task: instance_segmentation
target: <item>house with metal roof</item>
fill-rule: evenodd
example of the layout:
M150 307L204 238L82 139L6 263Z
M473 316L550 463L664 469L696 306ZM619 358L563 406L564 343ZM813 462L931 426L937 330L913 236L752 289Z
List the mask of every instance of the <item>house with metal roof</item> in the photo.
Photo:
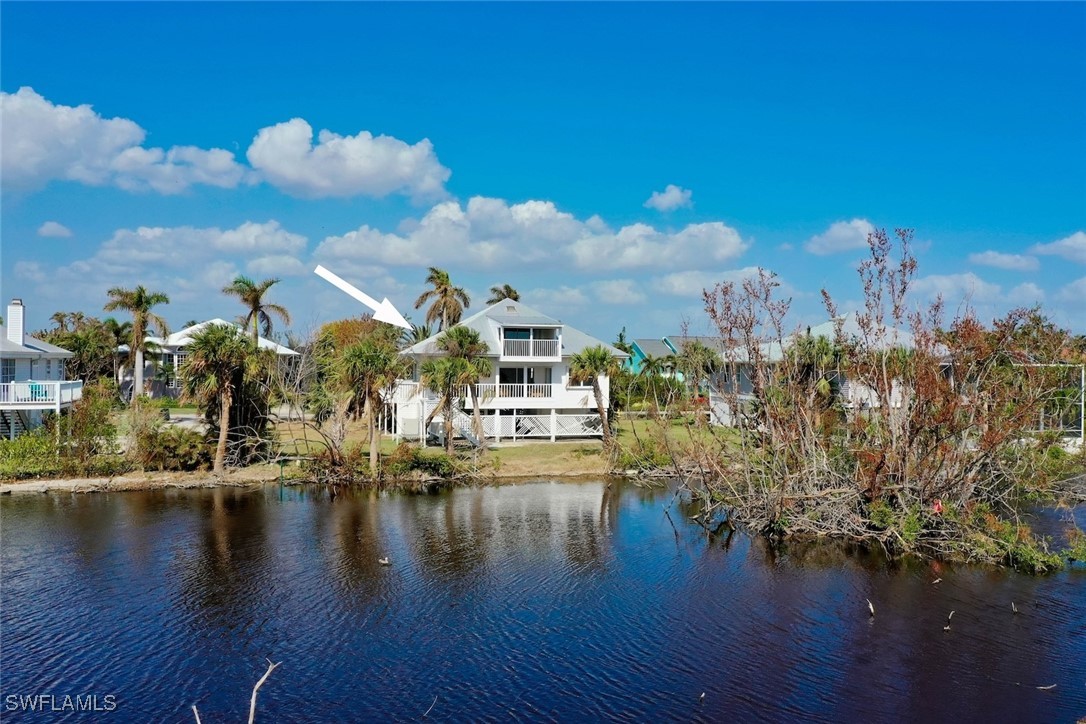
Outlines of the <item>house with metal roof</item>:
M41 426L46 412L60 413L82 398L83 381L79 380L67 380L65 372L65 361L73 356L72 352L25 334L25 308L21 299L14 299L7 308L6 325L0 325L0 435L12 439L22 432Z
M634 339L630 345L632 351L629 357L624 363L625 368L635 374L640 373L647 358L663 359L676 354L677 350L671 344L668 337L659 339L649 338L642 338Z
M248 335L247 330L232 322L217 318L183 328L164 337L150 336L146 337L147 350L145 354L144 393L154 397L178 397L182 386L178 372L188 355L187 350L194 335L209 325L233 326ZM299 355L294 350L262 337L258 337L258 348L274 351L282 361ZM134 383L132 369L125 366L120 383L121 394L127 398ZM118 348L123 353L128 353L129 345L123 345Z
M571 356L600 344L622 361L629 356L615 347L517 301L505 299L461 321L459 325L476 330L487 347L493 371L491 377L480 379L477 389L485 436L495 440L507 439L600 436L602 430L591 383L575 383L570 378ZM411 439L422 439L441 430L439 412L428 429L424 429L425 422L439 402L438 394L419 385L419 367L426 359L445 355L438 345L439 333L404 350L403 354L416 361L413 379L399 381L394 396L395 435ZM471 401L465 393L459 402L453 429L464 432L471 429ZM609 380L603 375L599 380L605 402L609 399Z

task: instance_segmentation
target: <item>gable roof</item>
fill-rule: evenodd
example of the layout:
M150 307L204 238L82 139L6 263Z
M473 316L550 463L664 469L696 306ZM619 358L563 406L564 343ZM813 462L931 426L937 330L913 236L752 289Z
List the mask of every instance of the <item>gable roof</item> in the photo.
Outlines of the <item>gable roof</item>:
M19 344L9 339L7 335L7 328L0 324L0 354L6 358L37 358L41 357L55 359L65 359L75 356L72 352L29 335L25 335L23 344Z
M857 312L849 312L836 320L832 319L810 328L809 335L814 338L825 337L831 341L835 341L836 331L836 321L840 321L842 338L847 341L854 340L862 340L863 332L857 320ZM885 327L877 334L878 338L872 341L876 349L903 347L910 349L915 348L915 339L911 331L890 327Z
M209 325L214 324L234 327L242 332L246 332L238 324L217 318L193 325L173 333L164 338L160 337L148 336L146 340L164 348L183 348L191 344L193 335ZM291 356L299 354L291 349L276 343L263 337L258 337L258 348L263 349L271 349L280 355ZM127 345L122 346L127 350Z
M633 343L645 356L664 357L674 354L673 350L664 339L643 338L633 339Z
M518 301L504 299L464 319L456 325L474 329L488 348L488 356L500 357L499 332L500 327L552 327L561 329L562 348L561 353L563 357L571 356L593 346L602 345L617 357L624 358L629 357L626 353L554 318L548 316ZM432 356L444 354L436 342L444 332L440 332L403 350L402 354L417 356Z

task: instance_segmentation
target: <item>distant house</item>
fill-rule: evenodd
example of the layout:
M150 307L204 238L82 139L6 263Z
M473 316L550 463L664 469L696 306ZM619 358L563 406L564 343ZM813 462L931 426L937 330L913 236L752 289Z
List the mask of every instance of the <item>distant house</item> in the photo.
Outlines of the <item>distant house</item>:
M514 300L505 299L463 320L460 325L476 330L487 347L494 374L479 381L477 390L485 437L497 440L502 439L578 437L603 435L591 383L574 383L570 378L570 357L590 347L602 345L617 358L625 360L628 355L606 343ZM439 403L438 394L419 385L418 367L427 359L445 356L438 344L439 333L406 349L403 353L417 362L412 379L399 381L394 394L393 432L399 437L422 440L429 434L441 434L440 411L435 417L429 430L422 429L426 419ZM472 427L471 402L465 390L454 421L454 429L467 432ZM599 380L605 402L609 401L609 379L603 375Z
M182 385L178 372L187 357L187 349L196 333L211 324L235 327L247 335L248 331L236 324L217 318L192 325L165 337L148 336L146 340L149 348L145 354L144 385L144 393L154 397L179 397ZM297 357L298 353L291 349L263 337L258 337L258 348L274 350L283 360ZM121 393L127 399L130 395L134 382L131 368L125 366L120 382ZM128 353L128 345L121 345L120 351Z
M784 339L783 343L769 342L760 345L759 352L764 362L770 365L779 364L798 339L805 337L816 339L821 337L833 342L838 339L837 334L840 326L840 340L845 342L862 340L873 349L915 348L915 339L909 331L890 327L883 328L873 339L863 340L864 334L854 311L827 321ZM724 363L713 375L710 398L712 420L718 424L729 425L733 418L722 396L725 391L738 395L740 401L750 399L753 391L752 377L753 363L749 360L746 348L728 349L716 338L686 338L686 340L696 339L716 350ZM877 407L880 403L874 390L851 381L843 371L838 370L831 376L832 392L844 408L860 408ZM901 403L902 393L895 382L890 399L891 405L897 408Z
M79 380L67 380L65 372L65 361L73 356L71 352L28 335L25 330L25 308L21 299L13 299L7 309L6 326L0 326L0 435L12 440L22 432L41 426L45 412L60 413L82 397L83 382Z
M651 357L657 359L661 359L678 353L666 337L661 339L645 338L634 339L631 344L632 351L629 357L624 363L624 367L635 374L639 374L643 368L646 358Z

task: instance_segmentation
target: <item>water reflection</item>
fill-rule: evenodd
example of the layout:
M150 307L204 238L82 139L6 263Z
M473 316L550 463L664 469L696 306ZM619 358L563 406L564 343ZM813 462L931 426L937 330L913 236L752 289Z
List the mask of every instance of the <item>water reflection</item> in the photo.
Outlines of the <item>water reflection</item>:
M1086 714L1086 570L1037 579L989 569L912 562L892 564L875 555L824 544L791 545L779 550L742 534L711 536L689 519L697 510L667 489L644 489L617 480L462 489L432 496L402 496L364 492L335 497L307 489L216 490L7 499L0 502L3 536L0 614L5 694L47 685L69 689L107 686L124 701L126 720L181 720L193 700L213 720L243 718L248 689L267 655L286 662L261 692L266 718L310 721L417 718L439 697L430 718L841 720L1072 720Z

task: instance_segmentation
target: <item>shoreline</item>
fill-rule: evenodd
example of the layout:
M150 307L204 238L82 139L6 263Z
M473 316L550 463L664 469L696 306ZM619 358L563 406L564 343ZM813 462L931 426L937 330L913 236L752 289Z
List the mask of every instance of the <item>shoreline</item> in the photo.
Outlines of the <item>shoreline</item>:
M216 477L210 471L129 473L124 475L105 477L42 479L0 482L0 495L46 494L53 493L87 493L144 491L174 488L185 489L221 487L254 487L279 480L278 471L244 468L228 472L225 476Z
M224 476L217 477L209 471L132 473L109 477L96 477L18 480L0 481L0 496L63 493L131 492L171 489L193 489L222 487L253 488L280 481L278 466L255 466L231 470ZM478 479L479 483L514 483L540 479L577 480L623 477L621 473L588 470L555 472L543 469L533 473L521 470L489 471ZM282 484L290 486L315 483L295 476L285 476Z

